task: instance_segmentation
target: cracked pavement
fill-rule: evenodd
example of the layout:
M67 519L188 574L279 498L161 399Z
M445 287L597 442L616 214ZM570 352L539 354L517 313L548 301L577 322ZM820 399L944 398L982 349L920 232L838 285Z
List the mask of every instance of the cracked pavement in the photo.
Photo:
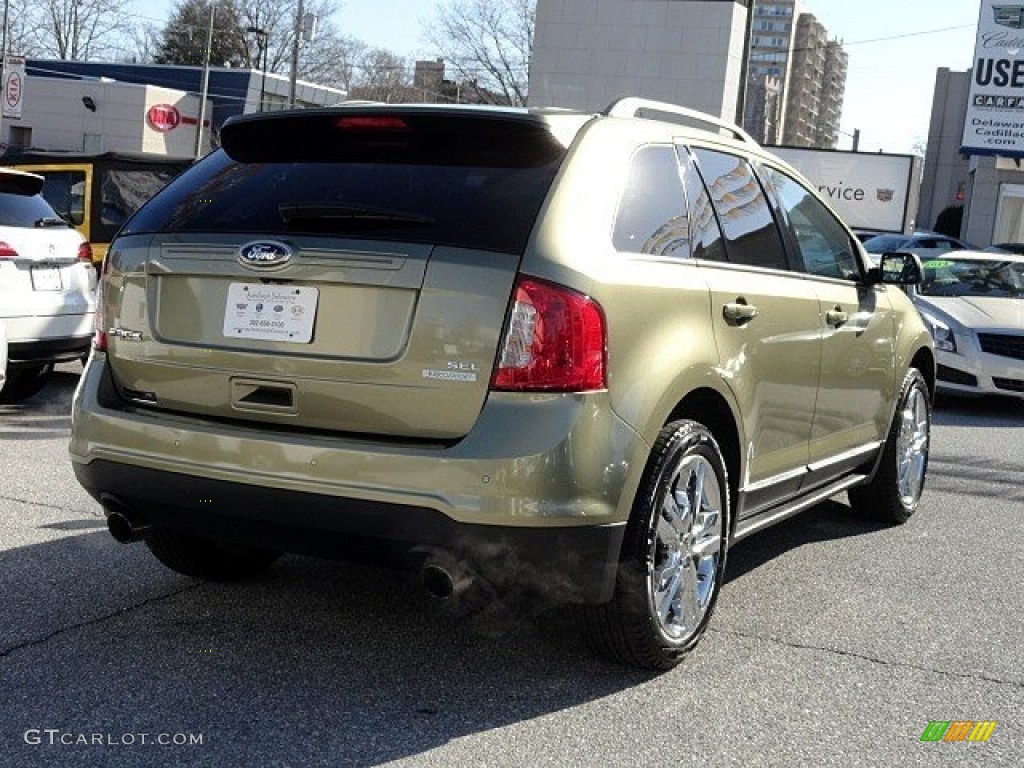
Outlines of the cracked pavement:
M70 367L39 397L19 407L0 406L0 768L31 766L549 766L1017 766L1024 762L1024 636L1021 479L1024 475L1024 407L1014 403L941 403L936 413L931 472L922 510L903 528L887 528L855 519L842 497L738 544L729 554L728 576L713 623L699 648L673 672L655 676L613 666L591 657L576 637L566 612L494 607L460 622L442 615L406 575L365 567L286 556L264 578L245 584L206 584L168 572L140 545L117 545L106 533L96 505L75 483L66 454L69 403L77 369ZM988 743L922 743L919 738L930 720L997 720ZM159 735L202 735L200 744L157 745Z

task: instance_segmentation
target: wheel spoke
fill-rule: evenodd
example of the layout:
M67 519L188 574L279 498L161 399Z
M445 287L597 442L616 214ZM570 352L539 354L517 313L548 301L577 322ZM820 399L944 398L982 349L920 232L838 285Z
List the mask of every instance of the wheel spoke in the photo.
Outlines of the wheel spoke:
M716 534L709 534L696 540L691 548L691 552L694 558L701 559L710 556L719 554L721 550L721 537Z
M669 615L678 599L679 595L680 585L683 575L683 569L677 567L668 583L664 589L656 593L659 618L663 626L668 626L669 622ZM678 619L678 613L676 613L674 618Z
M696 571L692 560L687 560L682 569L682 582L679 597L682 615L682 622L688 632L695 630L701 618L701 608L699 600L699 584Z

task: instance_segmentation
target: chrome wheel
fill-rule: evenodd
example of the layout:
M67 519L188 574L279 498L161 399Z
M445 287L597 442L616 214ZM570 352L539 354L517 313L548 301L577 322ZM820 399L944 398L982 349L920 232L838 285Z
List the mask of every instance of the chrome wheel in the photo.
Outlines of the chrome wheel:
M722 546L722 496L719 479L711 463L702 454L685 455L661 486L661 498L653 524L647 574L651 611L664 635L673 641L682 641L697 632L708 610L715 589Z
M914 506L920 498L923 487L928 454L930 427L929 409L925 393L916 386L909 391L901 413L901 421L897 443L897 486L902 503L907 506Z

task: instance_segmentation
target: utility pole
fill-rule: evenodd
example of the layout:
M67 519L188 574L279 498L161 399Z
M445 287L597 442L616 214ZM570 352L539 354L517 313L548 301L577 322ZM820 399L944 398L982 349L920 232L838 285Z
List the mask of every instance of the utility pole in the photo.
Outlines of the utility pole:
M0 88L3 92L0 96L0 148L5 149L6 141L3 140L2 126L3 116L3 104L6 103L6 90L7 86L6 75L6 71L8 47L8 29L9 7L9 0L4 0L2 39L0 43Z
M304 4L303 0L298 0L296 16L294 24L292 49L289 94L289 107L294 109L296 100L297 79L300 45L302 40L304 9Z
M201 158L204 122L208 98L211 53L216 7L216 0L211 0L209 25L205 53L199 114L197 124L197 133L195 151L196 159Z

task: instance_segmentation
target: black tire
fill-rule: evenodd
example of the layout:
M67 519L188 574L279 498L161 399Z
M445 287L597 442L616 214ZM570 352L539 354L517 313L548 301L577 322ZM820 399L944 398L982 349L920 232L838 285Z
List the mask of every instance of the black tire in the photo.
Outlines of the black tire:
M181 574L206 580L230 582L250 579L263 573L281 556L279 551L230 547L208 538L178 532L155 526L146 530L145 542L150 551L167 567Z
M880 462L873 478L868 483L848 490L848 496L852 509L865 517L891 524L904 524L917 509L925 483L930 439L931 402L925 378L916 368L910 368L903 382L897 407L886 441ZM906 430L914 429L913 440ZM919 472L919 480L912 479ZM923 429L923 437L917 433Z
M601 605L580 607L578 615L585 640L595 652L616 662L649 669L662 670L673 668L702 638L713 611L723 581L730 519L730 499L726 465L717 444L709 430L695 421L675 421L664 427L653 447L627 524L613 600ZM690 514L699 476L704 479L700 517ZM674 557L684 564L672 574L680 580L658 579L654 572L669 574ZM709 547L710 554L700 557L687 543L699 540ZM659 599L656 583L672 584ZM661 538L663 525L667 524L668 543ZM663 620L656 604L668 609ZM686 626L676 626L669 619L686 621ZM677 502L681 490L689 503ZM694 600L685 606L683 592ZM688 617L680 614L687 606L692 610ZM681 582L690 571L689 587ZM671 492L671 510L664 504ZM671 534L679 534L673 548Z
M53 370L53 363L9 366L6 373L6 380L0 394L0 403L15 403L29 398L41 391L46 384Z

